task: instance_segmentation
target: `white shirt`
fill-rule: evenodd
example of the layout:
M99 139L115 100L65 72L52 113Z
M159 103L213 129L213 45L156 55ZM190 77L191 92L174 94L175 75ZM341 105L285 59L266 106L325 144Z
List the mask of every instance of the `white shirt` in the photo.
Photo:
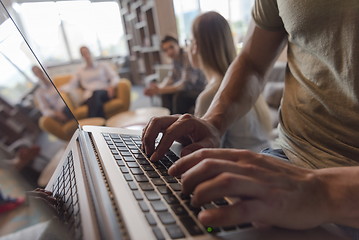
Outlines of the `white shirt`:
M78 71L71 80L69 84L68 84L62 88L64 91L69 92L73 89L79 87L84 89L83 100L84 101L91 97L95 90L106 90L109 86L114 86L119 83L119 78L115 71L106 63L102 62L95 62L92 67L82 66Z
M257 115L256 111L252 108L247 114L233 123L227 130L222 139L221 147L228 148L247 149L255 152L259 152L264 149L270 146L268 138L268 134L264 127L260 122ZM207 85L205 89L201 92L196 101L195 112L195 116L201 117L205 114L209 107L212 101L220 86L221 81L215 78L212 78Z
M42 115L47 116L54 116L55 112L59 112L63 110L65 106L64 102L63 101L55 89L52 85L47 86L47 85L40 83L40 88L36 91L35 96L39 106L40 112L41 110Z

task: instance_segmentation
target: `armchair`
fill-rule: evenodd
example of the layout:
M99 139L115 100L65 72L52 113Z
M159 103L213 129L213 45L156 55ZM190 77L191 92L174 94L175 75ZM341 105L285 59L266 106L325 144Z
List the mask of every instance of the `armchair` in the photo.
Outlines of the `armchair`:
M105 104L104 109L107 119L114 115L121 112L128 110L130 105L131 87L131 83L128 79L122 78L118 84L117 89L116 87L115 97ZM72 120L65 123L61 123L51 117L44 116L39 119L39 124L42 129L50 133L63 140L68 141L71 137L77 127L76 121ZM76 96L72 96L68 93L61 91L59 92L63 98L72 112L75 116L77 120L87 118L88 112L88 107L84 105L77 106L74 97ZM64 75L62 76L58 76L53 78L54 85L59 88L67 83L71 80L72 76L70 75Z

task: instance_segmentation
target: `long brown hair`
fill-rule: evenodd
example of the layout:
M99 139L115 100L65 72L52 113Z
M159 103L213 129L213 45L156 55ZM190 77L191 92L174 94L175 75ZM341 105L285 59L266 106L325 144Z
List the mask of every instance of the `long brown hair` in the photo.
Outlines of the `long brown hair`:
M213 11L212 11L199 15L194 21L192 25L192 33L198 49L203 65L219 73L224 77L225 74L228 68L236 56L236 51L230 27L225 18L218 13ZM257 100L253 107L257 114L260 122L266 131L270 133L272 129L272 121L268 106L261 94Z
M236 51L230 27L228 23L225 18L218 13L213 11L212 11L199 15L194 21L192 25L192 31L195 42L196 41L199 53L200 56L204 65L205 66L214 70L224 76L229 66L236 56Z

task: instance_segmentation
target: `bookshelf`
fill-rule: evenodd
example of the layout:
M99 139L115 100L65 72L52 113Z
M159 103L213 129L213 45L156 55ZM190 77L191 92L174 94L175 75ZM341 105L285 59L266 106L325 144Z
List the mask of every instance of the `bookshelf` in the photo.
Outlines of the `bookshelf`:
M175 37L178 37L175 14L172 0L119 0L122 18L126 35L126 38L129 50L129 55L131 74L131 79L134 84L143 84L144 78L155 73L156 66L164 63L164 55L161 53L160 42L164 36L169 34Z

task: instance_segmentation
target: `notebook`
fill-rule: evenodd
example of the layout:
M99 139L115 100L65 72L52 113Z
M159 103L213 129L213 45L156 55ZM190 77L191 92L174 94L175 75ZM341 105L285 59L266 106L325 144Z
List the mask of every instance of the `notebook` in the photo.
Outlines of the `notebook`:
M79 126L77 130L68 144L59 164L46 187L57 199L57 211L60 219L69 235L74 239L136 239L140 240L151 239L297 239L340 239L325 227L304 231L293 231L275 228L261 229L254 228L250 223L238 224L226 227L204 226L197 220L197 214L204 209L221 207L232 203L229 199L220 199L206 204L199 208L191 206L190 202L191 196L181 194L181 183L179 178L168 175L167 170L174 162L178 161L181 146L175 143L162 159L157 162L151 162L141 149L141 132L127 129L92 126ZM27 47L31 50L28 41L24 38ZM4 7L1 12L8 14ZM42 67L43 71L47 71Z

